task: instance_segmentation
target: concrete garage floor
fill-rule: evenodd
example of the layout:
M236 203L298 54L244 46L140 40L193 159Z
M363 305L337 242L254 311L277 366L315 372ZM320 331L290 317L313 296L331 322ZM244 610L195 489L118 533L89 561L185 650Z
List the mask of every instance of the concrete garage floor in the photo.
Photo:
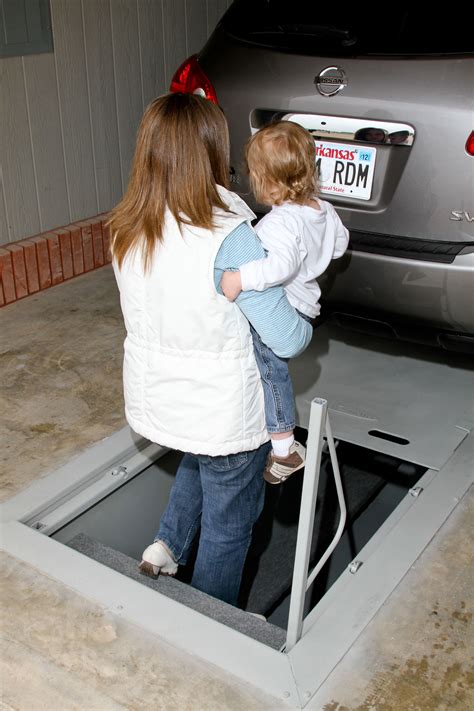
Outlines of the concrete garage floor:
M285 709L281 702L166 644L8 555L4 555L1 595L4 611L2 626L2 709L65 711L77 709ZM1 497L5 500L68 461L73 456L124 426L121 381L123 328L112 270L106 267L4 308L0 314L2 341L2 364ZM472 599L473 528L474 496L466 495L407 575L311 701L308 708L335 711L472 709L474 705Z
M33 481L56 469L85 448L110 435L125 424L122 393L122 349L124 330L112 268L105 267L8 306L0 312L1 335L0 360L2 406L1 410L0 495L2 500L20 491Z

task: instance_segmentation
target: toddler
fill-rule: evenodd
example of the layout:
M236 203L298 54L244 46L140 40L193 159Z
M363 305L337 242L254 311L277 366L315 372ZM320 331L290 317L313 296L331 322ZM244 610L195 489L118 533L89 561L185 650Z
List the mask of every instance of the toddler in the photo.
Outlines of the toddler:
M257 200L273 208L260 220L255 229L267 253L266 258L246 263L237 271L226 271L220 284L227 299L235 300L241 291L255 290L260 291L278 284L283 285L288 299L303 319L313 322L320 312L319 300L321 292L316 280L327 268L332 260L343 256L348 244L349 234L331 204L316 197L317 183L314 139L304 128L290 121L280 121L264 127L249 140L246 151L251 187ZM267 427L273 445L264 473L265 480L271 484L280 484L305 465L305 448L294 439L295 416L294 397L287 361L276 356L262 341L257 333L252 329L255 353L263 384Z

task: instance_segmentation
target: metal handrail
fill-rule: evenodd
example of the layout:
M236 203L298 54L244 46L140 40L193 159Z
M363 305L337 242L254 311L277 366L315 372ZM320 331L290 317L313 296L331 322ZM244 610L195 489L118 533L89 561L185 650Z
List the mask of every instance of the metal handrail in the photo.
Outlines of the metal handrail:
M335 445L327 413L327 401L316 397L311 403L306 460L303 483L293 577L285 651L289 651L300 640L302 633L305 595L340 540L344 529L347 513ZM336 534L327 549L309 575L308 571L319 481L321 456L324 434L327 440L340 510L340 517Z

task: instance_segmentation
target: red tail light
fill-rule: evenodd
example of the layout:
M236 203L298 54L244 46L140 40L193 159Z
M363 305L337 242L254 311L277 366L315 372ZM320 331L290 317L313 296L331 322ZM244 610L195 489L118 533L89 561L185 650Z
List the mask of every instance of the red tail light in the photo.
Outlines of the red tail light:
M468 154L472 156L474 156L474 132L473 130L467 140L465 148Z
M202 96L217 104L218 103L215 91L210 81L200 66L196 54L184 61L175 73L172 79L170 87L170 92L177 92L197 94Z

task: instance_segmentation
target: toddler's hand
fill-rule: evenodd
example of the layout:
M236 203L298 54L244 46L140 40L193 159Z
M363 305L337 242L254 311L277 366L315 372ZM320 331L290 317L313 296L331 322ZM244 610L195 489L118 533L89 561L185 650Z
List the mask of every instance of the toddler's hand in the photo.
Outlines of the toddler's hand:
M238 297L241 291L241 279L239 271L225 271L222 277L221 282L221 287L225 296L226 296L228 300L233 301Z

